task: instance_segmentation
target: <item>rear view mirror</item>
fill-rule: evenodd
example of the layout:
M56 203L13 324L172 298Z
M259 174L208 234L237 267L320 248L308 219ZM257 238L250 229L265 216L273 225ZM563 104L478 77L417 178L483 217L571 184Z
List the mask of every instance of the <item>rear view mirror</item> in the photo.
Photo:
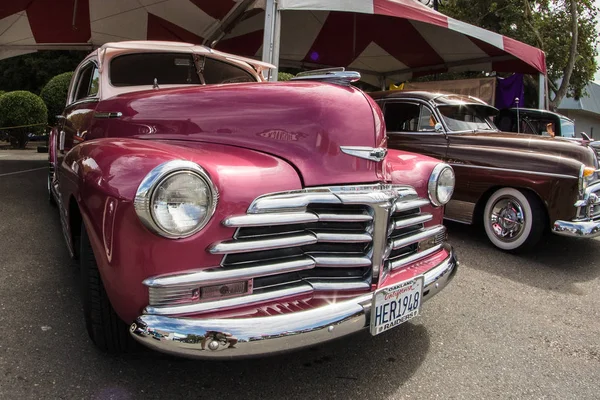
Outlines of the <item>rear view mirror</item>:
M434 128L435 132L439 133L443 133L443 128L442 124L438 122L438 123L435 124Z

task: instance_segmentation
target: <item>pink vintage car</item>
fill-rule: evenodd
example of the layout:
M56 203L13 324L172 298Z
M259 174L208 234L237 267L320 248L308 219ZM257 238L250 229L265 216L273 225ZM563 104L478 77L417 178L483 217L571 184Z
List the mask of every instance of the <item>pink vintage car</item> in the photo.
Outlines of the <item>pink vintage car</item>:
M93 342L105 352L127 351L136 340L158 351L197 358L236 357L270 354L312 345L368 328L374 336L417 316L423 303L445 287L459 266L442 225L443 205L449 201L454 187L453 169L437 160L401 151L387 151L385 127L380 109L367 95L350 85L357 73L329 71L298 77L296 82L268 83L263 76L273 66L192 44L161 42L123 42L106 44L88 56L75 71L64 113L51 137L48 187L51 200L57 202L64 234L70 253L80 264L83 305L87 329Z

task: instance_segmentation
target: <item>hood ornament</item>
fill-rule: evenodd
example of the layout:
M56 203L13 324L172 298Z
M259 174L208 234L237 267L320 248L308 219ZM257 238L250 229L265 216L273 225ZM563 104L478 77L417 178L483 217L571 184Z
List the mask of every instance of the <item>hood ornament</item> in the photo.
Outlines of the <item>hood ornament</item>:
M356 146L340 146L341 151L346 154L357 157L377 162L381 162L385 158L387 154L387 148L379 148Z

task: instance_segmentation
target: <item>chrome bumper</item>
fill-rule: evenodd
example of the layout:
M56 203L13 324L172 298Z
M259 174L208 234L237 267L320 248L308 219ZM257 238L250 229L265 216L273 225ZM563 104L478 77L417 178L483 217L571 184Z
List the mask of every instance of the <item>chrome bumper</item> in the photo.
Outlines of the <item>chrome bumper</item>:
M239 319L219 319L175 318L153 315L141 315L130 327L131 334L138 341L154 350L179 356L194 358L234 358L268 355L314 345L356 332L368 327L370 319L370 311L373 292L353 299L315 309L274 316ZM428 300L444 288L455 274L458 264L453 250L450 247L450 255L441 263L424 274L423 301Z
M600 221L569 221L557 220L554 224L552 230L555 233L560 235L581 238L591 238L595 237L600 236Z

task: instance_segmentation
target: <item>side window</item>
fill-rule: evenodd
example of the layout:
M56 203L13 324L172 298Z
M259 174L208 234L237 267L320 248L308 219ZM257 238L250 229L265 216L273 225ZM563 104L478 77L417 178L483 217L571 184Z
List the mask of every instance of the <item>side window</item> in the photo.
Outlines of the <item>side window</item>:
M420 106L416 104L395 102L390 102L385 105L385 114L386 128L388 132L413 132L417 131L420 114Z
M436 123L438 122L429 108L425 106L421 106L421 111L419 121L418 131L423 132L434 132Z
M84 98L94 96L98 93L99 81L99 74L98 70L94 64L90 63L81 70L80 70L76 84L74 95L71 101L77 101Z
M98 94L99 88L99 80L100 76L99 71L98 69L94 67L89 91L88 96L95 96Z

